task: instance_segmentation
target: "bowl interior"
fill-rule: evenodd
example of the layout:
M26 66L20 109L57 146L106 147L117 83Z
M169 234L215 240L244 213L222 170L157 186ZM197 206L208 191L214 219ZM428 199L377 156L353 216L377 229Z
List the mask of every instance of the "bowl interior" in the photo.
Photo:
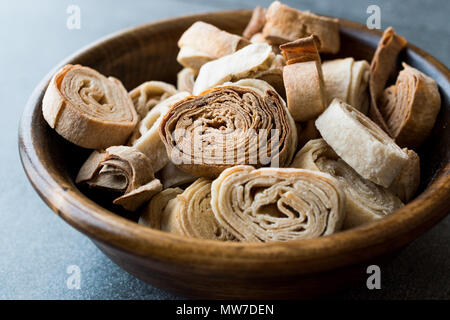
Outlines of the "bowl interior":
M150 80L161 80L175 84L177 72L182 68L176 61L178 37L195 21L201 20L233 33L241 33L250 17L250 11L234 11L183 17L142 26L103 39L62 62L60 66L67 63L77 63L91 67L106 75L120 79L129 91L143 82ZM101 237L101 233L115 232L111 229L104 231L98 221L99 219L119 227L122 220L111 221L111 216L106 216L103 208L79 193L73 182L78 170L91 151L76 146L66 141L47 125L42 116L41 109L42 96L51 73L38 88L25 111L22 126L20 147L25 168L34 186L52 208L72 224L73 220L65 207L66 195L60 199L52 198L51 194L69 190L78 196L78 200L85 199L90 211L99 211L98 217L79 216L75 226L80 230L104 241L108 237ZM432 133L422 149L418 150L421 160L421 184L419 193L423 192L443 171L450 159L449 141L450 137L450 128L448 124L450 118L448 69L425 53L410 44L402 56L402 60L424 72L436 80L440 88L442 100L442 108ZM324 56L324 59L352 56L356 59L365 59L370 61L379 39L381 33L377 31L370 31L358 24L341 20L341 37L342 49L337 56ZM111 210L127 219L136 220L137 216L122 212L103 203L103 207ZM97 224L98 228L94 233L83 230L84 226ZM211 245L211 241L185 240L196 245ZM161 238L175 239L177 236L167 235L148 229ZM42 183L47 183L53 190L42 190ZM83 205L72 204L83 212ZM341 233L357 232L352 230ZM102 199L93 199L100 203ZM121 233L120 237L129 237ZM136 224L137 230L142 231ZM27 164L31 163L32 169ZM337 234L331 237L341 236Z

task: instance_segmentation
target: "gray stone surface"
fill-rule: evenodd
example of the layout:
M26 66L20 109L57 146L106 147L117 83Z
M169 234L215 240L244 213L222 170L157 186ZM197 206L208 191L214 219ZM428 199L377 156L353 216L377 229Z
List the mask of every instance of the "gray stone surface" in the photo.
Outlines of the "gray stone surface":
M223 1L205 0L183 1L170 0L158 1L96 1L78 0L50 1L46 0L34 1L0 1L0 107L2 111L0 124L0 299L173 299L180 298L139 281L119 268L103 255L89 240L51 212L34 191L23 173L17 150L17 125L24 106L34 87L45 74L63 58L100 37L125 28L160 19L184 14L234 8L250 8L257 4L267 6L271 1L237 0ZM345 299L379 298L394 299L433 298L450 298L450 216L405 249L389 266L382 270L382 290L370 291L362 286L330 297ZM290 5L315 12L349 19L364 23L367 18L366 9L369 4L377 4L381 7L383 28L391 25L411 42L426 50L448 65L450 61L448 15L450 11L450 2L446 0L368 1L305 0L301 1L285 1ZM66 29L67 7L70 3L81 7L81 30L70 30ZM80 290L69 290L66 285L67 274L65 269L70 265L77 265L81 268L82 278Z

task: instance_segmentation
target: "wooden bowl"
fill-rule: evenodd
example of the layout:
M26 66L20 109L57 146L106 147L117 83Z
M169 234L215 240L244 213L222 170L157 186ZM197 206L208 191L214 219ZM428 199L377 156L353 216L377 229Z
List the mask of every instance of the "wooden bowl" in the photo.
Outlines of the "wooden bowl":
M442 108L431 136L419 152L422 160L422 184L415 200L391 215L377 222L322 238L280 243L255 244L233 243L185 238L140 226L134 221L104 208L83 194L73 183L77 171L90 152L67 142L48 126L41 115L41 101L51 75L64 64L77 63L95 68L103 74L118 77L129 90L147 80L175 81L177 72L180 68L176 61L178 38L194 21L202 20L234 33L241 33L252 13L246 10L194 15L162 21L137 27L103 39L80 51L57 66L37 87L28 102L21 121L19 137L19 146L22 162L29 179L41 197L56 213L74 227L88 236L107 256L130 273L151 284L188 297L219 298L283 298L306 297L346 287L355 280L365 280L367 266L395 253L444 217L450 210L450 104L449 70L430 55L410 44L401 59L435 79L439 86L442 98ZM379 31L370 31L360 24L341 20L342 51L338 55L370 60L381 34Z

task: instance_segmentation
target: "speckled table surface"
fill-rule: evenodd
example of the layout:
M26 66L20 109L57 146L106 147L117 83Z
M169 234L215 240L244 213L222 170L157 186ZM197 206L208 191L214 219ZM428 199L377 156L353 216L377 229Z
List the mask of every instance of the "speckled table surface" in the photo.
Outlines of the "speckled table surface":
M145 284L119 268L101 253L86 237L75 230L54 214L42 201L28 182L21 166L17 150L17 126L26 100L42 77L63 58L100 37L125 28L164 18L193 13L236 8L250 8L258 4L266 7L271 1L267 0L194 0L190 1L172 0L128 1L48 0L32 1L0 1L0 107L2 112L0 126L0 299L178 299L182 298ZM450 217L449 216L409 246L391 263L382 270L382 289L369 291L363 283L348 291L329 296L329 298L354 299L391 299L450 298ZM450 33L448 21L450 2L446 0L407 0L403 1L349 0L304 0L284 2L297 8L365 23L368 16L366 9L370 4L380 5L382 29L391 25L411 42L429 52L449 67ZM66 27L67 9L70 4L78 5L81 11L81 29L71 31ZM81 285L79 290L69 289L65 283L69 276L66 272L69 265L78 265L81 271Z

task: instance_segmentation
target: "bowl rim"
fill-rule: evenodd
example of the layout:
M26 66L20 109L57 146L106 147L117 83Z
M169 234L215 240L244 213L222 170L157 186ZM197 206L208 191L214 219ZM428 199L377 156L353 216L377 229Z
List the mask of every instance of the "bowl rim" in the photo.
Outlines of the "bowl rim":
M450 162L441 170L439 176L415 199L389 216L369 224L327 236L313 239L266 243L238 243L188 238L148 228L113 213L97 204L79 191L74 185L66 184L61 177L49 171L41 160L33 138L32 121L40 111L41 99L51 77L57 69L89 52L94 51L112 39L126 37L132 32L163 24L168 24L181 19L193 19L200 20L206 17L237 14L250 15L251 10L227 10L176 17L145 24L120 31L102 38L84 47L58 64L52 71L48 73L34 90L26 105L19 125L19 150L21 161L27 176L34 188L51 209L67 222L93 240L143 259L169 263L183 267L201 264L205 268L219 265L225 270L255 270L269 266L294 272L307 272L331 269L349 264L345 257L353 256L353 261L363 261L372 257L376 251L382 254L380 247L390 242L392 251L406 244L443 218L450 210ZM449 69L439 61L414 45L408 43L408 48L424 58L450 82ZM370 30L361 24L343 19L339 19L340 27L356 32L365 32L375 37L381 37L382 31ZM302 263L300 270L298 264L293 261Z

